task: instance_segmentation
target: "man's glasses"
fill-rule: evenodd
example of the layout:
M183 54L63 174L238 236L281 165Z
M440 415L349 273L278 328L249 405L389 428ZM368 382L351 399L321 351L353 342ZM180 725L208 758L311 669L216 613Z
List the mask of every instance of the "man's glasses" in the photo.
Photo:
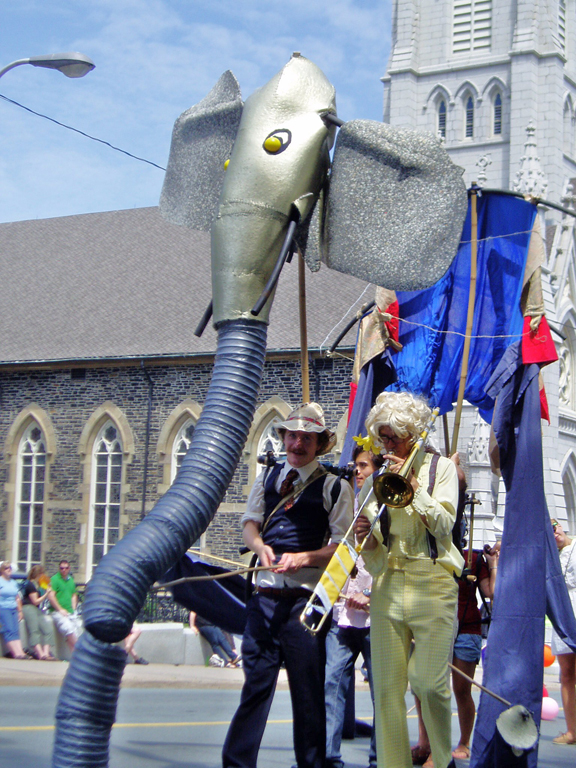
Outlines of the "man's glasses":
M395 444L395 445L401 443L405 438L400 437L395 435L393 436L384 435L380 435L380 440L383 442Z

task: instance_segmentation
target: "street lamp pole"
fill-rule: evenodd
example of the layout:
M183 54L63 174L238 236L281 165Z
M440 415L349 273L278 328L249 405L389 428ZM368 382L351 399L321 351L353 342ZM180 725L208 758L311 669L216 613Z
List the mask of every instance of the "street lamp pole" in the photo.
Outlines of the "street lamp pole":
M36 67L40 67L58 70L68 77L73 78L77 78L82 77L95 68L95 65L90 58L80 53L74 52L69 52L65 53L51 54L41 56L37 56L16 60L0 70L0 77L13 68L26 64L30 64Z

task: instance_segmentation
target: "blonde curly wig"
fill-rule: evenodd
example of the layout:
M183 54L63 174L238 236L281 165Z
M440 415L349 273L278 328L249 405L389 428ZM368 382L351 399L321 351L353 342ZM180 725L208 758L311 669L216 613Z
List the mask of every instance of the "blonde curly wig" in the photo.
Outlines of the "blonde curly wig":
M426 401L407 392L383 392L378 397L366 420L366 428L374 444L383 447L379 432L380 428L384 426L390 427L398 437L405 438L409 436L414 443L430 420L431 410Z

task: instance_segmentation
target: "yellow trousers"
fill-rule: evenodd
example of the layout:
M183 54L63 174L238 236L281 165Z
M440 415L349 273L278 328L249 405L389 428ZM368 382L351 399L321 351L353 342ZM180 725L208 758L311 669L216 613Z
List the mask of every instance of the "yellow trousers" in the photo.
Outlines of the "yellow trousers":
M451 660L454 634L458 588L453 578L443 567L429 559L408 560L389 556L387 570L373 581L371 601L371 637L374 686L378 768L411 768L412 763L407 724L405 697L408 682L421 701L423 718L429 736L435 768L446 768L451 759L451 700L447 662ZM412 638L416 644L410 654Z

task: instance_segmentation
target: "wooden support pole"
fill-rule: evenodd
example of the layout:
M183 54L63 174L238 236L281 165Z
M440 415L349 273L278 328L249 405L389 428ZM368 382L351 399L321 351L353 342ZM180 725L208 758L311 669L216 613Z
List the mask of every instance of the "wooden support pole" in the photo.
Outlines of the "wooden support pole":
M468 366L471 342L471 336L473 328L477 274L477 194L474 181L471 191L471 264L467 319L458 396L452 438L450 454L457 452L457 447L460 425L464 394L468 371Z
M442 417L444 444L445 453L446 457L450 457L450 446L449 431L448 418L445 412Z
M299 253L298 260L299 294L300 341L301 351L302 402L306 403L310 402L309 371L308 357L307 334L306 299L306 286L305 265L304 258Z

